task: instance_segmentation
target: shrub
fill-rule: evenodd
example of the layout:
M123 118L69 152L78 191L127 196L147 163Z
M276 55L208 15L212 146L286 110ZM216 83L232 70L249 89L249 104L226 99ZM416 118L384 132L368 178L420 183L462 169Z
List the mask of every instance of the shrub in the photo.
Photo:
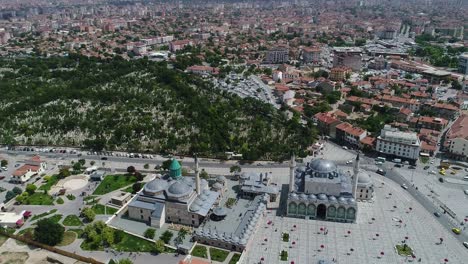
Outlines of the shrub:
M160 239L166 243L167 245L173 236L173 233L171 231L167 230L160 236Z
M156 230L152 228L148 228L144 233L144 237L151 239L154 239L156 231Z
M22 193L23 192L21 188L17 187L15 187L11 190L17 195L18 195Z
M64 204L64 201L60 196L56 201L57 204Z
M5 198L5 202L7 202L14 198L16 195L13 191L7 191Z
M87 207L82 210L81 214L85 219L88 222L92 222L95 218L95 214L94 210L91 209L93 208Z

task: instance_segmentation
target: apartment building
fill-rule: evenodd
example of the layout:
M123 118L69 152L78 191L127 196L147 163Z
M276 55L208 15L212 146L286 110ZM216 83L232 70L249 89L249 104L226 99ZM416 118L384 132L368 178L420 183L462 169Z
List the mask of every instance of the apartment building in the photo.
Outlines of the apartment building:
M266 56L265 63L270 64L278 64L287 63L289 60L289 48L285 47L276 47L267 51Z
M377 137L376 150L378 152L384 154L390 158L395 157L415 162L419 156L421 147L421 143L416 133L412 132L404 132L397 129L389 125L385 125L385 127L381 130L381 134Z
M455 159L466 161L468 161L468 115L464 114L459 117L453 124L447 132L444 145L447 149L450 156Z
M343 144L348 144L355 147L359 148L361 144L360 142L367 136L367 131L358 127L354 127L354 126L346 122L340 124L336 126L336 137L337 141Z

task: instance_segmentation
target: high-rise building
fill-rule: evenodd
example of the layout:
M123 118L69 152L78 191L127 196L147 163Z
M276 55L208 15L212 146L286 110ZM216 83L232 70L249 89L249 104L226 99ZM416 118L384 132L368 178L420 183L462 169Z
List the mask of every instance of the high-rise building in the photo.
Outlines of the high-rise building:
M463 74L466 75L468 75L468 53L464 53L460 55L459 60L459 64L458 71Z
M267 51L265 62L265 63L270 64L278 64L287 63L289 60L289 48L285 47L275 47L277 48L273 48Z

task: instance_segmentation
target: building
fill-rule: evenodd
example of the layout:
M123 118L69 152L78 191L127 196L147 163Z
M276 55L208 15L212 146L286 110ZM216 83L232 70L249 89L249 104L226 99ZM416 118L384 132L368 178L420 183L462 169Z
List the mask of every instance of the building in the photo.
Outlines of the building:
M245 172L240 175L240 184L241 196L244 198L252 198L259 195L268 194L269 196L269 201L272 202L276 201L276 200L279 195L279 190L276 184L271 182L271 176L268 172L262 173L253 173L255 172L245 173Z
M353 177L342 172L332 161L320 159L314 160L303 167L295 168L296 164L293 156L290 163L290 175L289 192L287 200L287 216L309 219L317 219L331 221L352 223L356 221L357 207L357 203L354 197L357 189L357 183L356 179L359 171L355 169ZM354 168L358 167L358 157Z
M18 214L13 212L0 212L0 227L7 227L14 228L22 226L24 224L24 220L23 213Z
M377 138L376 149L377 152L384 154L391 158L401 158L410 161L414 163L419 157L421 147L421 143L416 133L412 132L406 132L400 131L396 128L394 128L389 125L385 125L380 134Z
M204 76L211 75L215 75L219 74L219 68L215 67L206 66L200 65L195 65L188 67L186 70L186 72L192 73Z
M425 79L429 80L429 82L434 84L438 84L442 81L448 82L449 78L450 80L451 73L447 71L439 70L427 69L429 70L425 70L421 73Z
M22 183L20 184L27 182L30 178L43 172L46 168L46 162L42 161L39 156L35 155L37 156L32 157L31 160L26 161L25 164L14 171L12 177L11 175L10 181L13 183Z
M459 62L458 71L463 74L466 75L468 75L468 53L464 53L459 56Z
M127 192L121 192L111 197L111 204L113 204L120 207L125 205L127 202L131 200L131 194Z
M328 113L318 113L314 115L315 121L316 119L317 126L322 136L323 135L327 135L331 137L332 138L336 138L336 126L341 123L341 121L330 114Z
M420 129L423 128L440 131L444 129L448 124L448 120L447 120L443 118L434 117L426 116L419 116L421 117L417 118L417 123L415 124L416 128Z
M367 131L358 127L354 127L354 126L346 122L342 123L341 123L336 126L336 139L339 143L344 144L348 144L355 147L359 147L360 145L360 141L364 139L367 135Z
M289 48L285 47L277 47L271 49L267 51L265 61L266 64L278 64L287 63L289 60Z
M455 159L466 161L468 161L468 115L464 114L459 117L452 125L446 134L444 145L447 149L450 156Z
M354 71L360 71L362 66L362 50L361 48L353 47L335 47L333 50L333 67L346 67L350 68Z
M354 173L358 175L358 179L356 191L355 196L356 200L361 201L370 201L373 199L374 195L374 185L371 179L371 177L366 171L360 170L359 161L359 155L358 153L354 166Z
M319 66L321 63L321 51L320 47L306 47L302 49L302 61L307 64L310 64L314 66Z
M144 222L152 226L159 228L167 222L198 227L218 201L220 194L209 189L208 182L199 178L198 161L196 159L196 174L195 179L192 177L182 177L181 172L181 167L178 161L174 159L171 164L169 174L162 177L156 177L145 185L143 188L128 205L128 218Z
M95 181L102 181L104 179L106 172L104 171L98 170L93 171L90 175L90 180Z
M169 47L170 51L172 52L176 52L183 49L187 46L193 45L192 41L190 40L178 40L170 42Z
M330 72L330 79L333 81L342 81L346 79L347 75L351 73L351 69L346 67L333 67Z

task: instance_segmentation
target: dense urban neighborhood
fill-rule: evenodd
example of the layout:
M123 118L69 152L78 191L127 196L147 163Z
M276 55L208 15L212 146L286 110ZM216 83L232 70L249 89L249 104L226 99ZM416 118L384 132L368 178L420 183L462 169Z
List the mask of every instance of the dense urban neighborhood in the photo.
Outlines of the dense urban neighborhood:
M0 0L0 263L179 263L270 264L347 263L466 263L468 253L468 115L468 2L460 0L413 0L409 1L353 0L278 1L274 0L220 1L96 1L64 0L52 1Z

